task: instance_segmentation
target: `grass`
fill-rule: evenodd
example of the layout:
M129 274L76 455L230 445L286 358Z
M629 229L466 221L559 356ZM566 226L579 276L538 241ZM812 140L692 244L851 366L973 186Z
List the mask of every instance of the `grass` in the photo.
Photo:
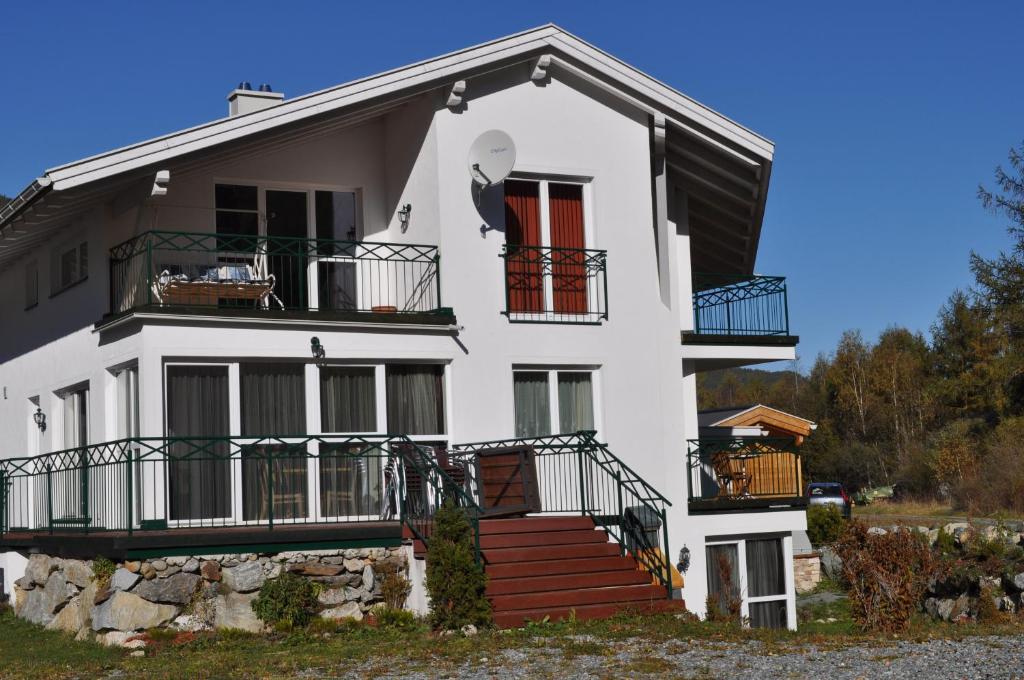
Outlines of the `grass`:
M853 513L855 517L869 518L879 516L898 516L939 520L962 519L969 515L973 517L983 517L989 519L1024 519L1024 516L1004 511L986 516L976 515L954 508L949 504L929 499L919 500L911 499L899 501L881 499L865 505L859 504L854 506Z
M625 615L597 622L549 622L514 631L485 630L473 638L434 636L421 625L412 630L388 630L355 623L327 625L320 623L308 629L282 630L264 637L231 630L191 635L150 634L151 643L143 657L132 657L128 652L73 640L64 634L44 630L15 618L9 611L0 612L0 675L4 678L90 678L110 676L114 671L133 677L159 678L291 677L310 668L330 677L356 671L366 678L385 672L425 672L432 676L457 675L462 664L485 667L498 676L503 672L503 650L519 650L532 656L558 653L555 661L569 675L577 658L597 656L611 663L612 676L668 673L663 661L643 651L647 649L684 650L695 641L727 642L760 641L766 653L785 654L810 643L823 650L855 644L890 645L893 639L860 633L853 625L844 601L800 609L801 631L745 630L734 625L703 623L666 614L645 616ZM951 626L917 618L904 639L957 638L982 634L1020 634L1020 623ZM616 650L629 639L629 656L615 660Z

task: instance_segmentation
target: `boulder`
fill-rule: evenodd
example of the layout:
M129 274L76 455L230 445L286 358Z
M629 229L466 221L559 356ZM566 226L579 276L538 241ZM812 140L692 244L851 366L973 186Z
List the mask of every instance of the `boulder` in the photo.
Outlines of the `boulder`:
M189 558L181 567L182 571L188 573L195 573L199 571L200 562L195 558Z
M832 548L823 545L819 550L821 571L823 575L834 580L840 580L842 571L842 561Z
M168 566L176 566L180 567L184 566L189 559L193 559L186 556L172 556L166 557L164 559Z
M54 615L67 603L71 596L68 591L68 583L61 572L55 571L49 575L44 586L35 588L30 591L23 591L25 596L18 601L19 606L16 612L21 618L39 625L47 625L54 619Z
M168 565L166 561L159 559L155 559L150 562L150 564L156 572L164 571Z
M49 556L38 554L34 554L29 557L25 570L25 577L37 585L45 585L51 572L57 567L54 562Z
M232 590L239 593L245 593L258 590L267 579L262 566L257 562L244 562L238 566L224 569L222 573L224 584Z
M150 563L146 562L141 565L139 572L144 579L150 580L156 577L156 570Z
M165 570L157 572L157 577L163 579L172 576L181 572L181 567L177 566L173 566L169 565Z
M109 590L114 591L128 591L132 589L140 579L140 575L123 568L118 568L110 578Z
M92 629L96 631L114 630L121 631L136 631L159 626L173 619L180 612L177 606L152 603L132 593L116 591L110 599L95 607L92 613Z
M360 607L357 602L348 602L340 606L325 610L321 612L320 617L327 619L352 619L358 621L362 621L363 615Z
M93 574L91 564L81 560L73 560L69 559L63 561L63 571L66 579L79 588L85 588L93 581Z
M258 597L256 593L247 594L231 592L224 595L218 595L215 601L214 625L218 628L232 628L257 633L263 631L264 625L256 616L252 609L251 604Z
M202 562L200 571L204 579L215 582L222 580L222 571L220 565L217 561L207 560Z
M888 533L888 532L885 528L874 526L868 528L867 533L875 535L884 535Z
M174 619L169 626L173 629L184 632L198 632L208 628L206 622L200 617L194 614L183 614Z
M346 596L346 588L332 588L321 591L318 597L318 601L321 605L330 606L334 606L342 604L348 600Z
M290 567L289 571L302 575L309 576L333 576L341 574L344 570L342 566L323 564L316 562L304 562Z
M354 573L361 573L364 565L362 560L355 558L348 558L344 560L343 565L346 571Z
M46 628L71 633L78 633L81 629L89 627L89 612L91 608L91 602L83 606L84 596L76 596L67 603L46 626Z
M36 586L35 582L27 576L23 576L15 581L14 584L17 588L26 591L34 589Z
M165 578L160 578L150 581L144 581L132 591L140 597L152 602L186 605L192 598L200 578L197 574L178 573Z
M362 572L362 585L365 590L369 591L373 590L375 575L371 565L367 563Z
M1022 572L1011 576L1007 576L1005 585L1007 590L1010 591L1020 592L1024 591L1024 572Z
M475 625L471 624L466 624L461 628L461 632L463 636L468 637L473 637L477 635L478 631Z
M141 568L141 561L127 561L123 563L123 568L124 568L133 573L138 573Z
M997 597L994 599L998 610L1010 613L1016 613L1017 605L1012 597L1003 595L1005 596Z

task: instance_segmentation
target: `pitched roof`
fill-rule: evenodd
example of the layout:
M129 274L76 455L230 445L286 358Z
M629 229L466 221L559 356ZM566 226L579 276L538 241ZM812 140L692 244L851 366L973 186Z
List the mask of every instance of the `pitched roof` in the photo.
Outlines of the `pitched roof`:
M746 406L728 407L698 412L698 427L760 427L772 434L783 434L796 437L799 443L818 426L813 421L761 404Z
M770 141L551 23L540 27L292 99L262 111L225 118L51 168L31 183L0 212L0 242L13 231L7 228L36 203L51 193L66 191L129 172L152 167L178 157L300 121L379 102L404 99L458 80L535 59L542 55L549 56L554 65L586 79L665 121L667 131L679 135L680 143L698 143L752 173L746 180L755 186L752 208L752 242L755 250L774 147ZM736 178L728 172L711 170L712 182L715 176Z

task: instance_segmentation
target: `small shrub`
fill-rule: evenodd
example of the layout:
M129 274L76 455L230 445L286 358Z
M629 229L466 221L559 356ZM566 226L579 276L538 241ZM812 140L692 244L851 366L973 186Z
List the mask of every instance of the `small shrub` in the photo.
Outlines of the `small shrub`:
M406 631L414 630L419 627L419 622L416 616L413 612L407 610L388 607L379 608L375 613L375 617L380 628Z
M843 579L850 585L848 591L851 613L855 622L863 629L887 633L905 631L937 568L932 553L926 542L909 530L890 531L884 534L871 534L863 523L854 521L850 523L835 544L835 549L842 562Z
M471 525L465 511L447 500L435 514L432 534L429 539L426 561L426 586L431 602L430 623L437 630L457 630L468 624L479 626L489 625L492 620L490 604L485 595L487 580L483 567L475 560L475 548Z
M258 596L252 603L252 609L258 618L271 626L288 628L306 626L319 609L317 597L320 589L317 584L307 579L285 571L278 578L266 581L261 588Z
M940 555L952 555L957 552L957 546L953 535L945 530L945 526L939 528L938 534L936 539L935 548Z
M374 564L375 577L380 581L382 598L389 609L402 610L411 590L412 584L405 576L401 568L392 561Z
M815 546L829 545L836 541L842 533L846 523L838 507L832 504L812 505L807 508L807 531L810 542Z
M99 590L103 590L109 586L110 580L116 570L116 566L114 562L102 556L98 556L93 560L92 565L93 578L96 583Z
M990 623L997 623L1006 622L1009 618L1006 612L1000 611L996 601L1002 593L990 586L983 586L980 591L977 602L977 618L979 622Z

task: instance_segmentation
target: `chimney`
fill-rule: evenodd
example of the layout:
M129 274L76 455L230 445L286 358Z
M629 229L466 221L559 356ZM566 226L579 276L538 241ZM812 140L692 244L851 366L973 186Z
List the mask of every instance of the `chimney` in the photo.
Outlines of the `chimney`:
M273 92L269 84L261 84L258 90L253 90L251 84L247 81L243 81L227 97L229 104L229 116L242 115L266 109L281 103L285 97L283 93Z

